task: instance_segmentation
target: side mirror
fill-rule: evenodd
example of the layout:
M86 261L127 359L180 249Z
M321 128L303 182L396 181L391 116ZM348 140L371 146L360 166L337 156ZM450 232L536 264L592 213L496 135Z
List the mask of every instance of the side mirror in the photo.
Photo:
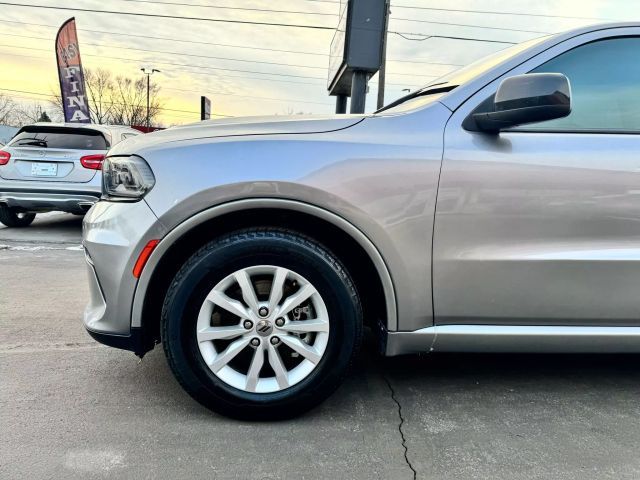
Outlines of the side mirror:
M470 129L493 133L497 133L502 130L525 124L540 122L565 117L571 113L571 89L569 80L565 75L557 73L540 73L514 76L503 80L495 95L493 102L493 111L471 114L476 127Z

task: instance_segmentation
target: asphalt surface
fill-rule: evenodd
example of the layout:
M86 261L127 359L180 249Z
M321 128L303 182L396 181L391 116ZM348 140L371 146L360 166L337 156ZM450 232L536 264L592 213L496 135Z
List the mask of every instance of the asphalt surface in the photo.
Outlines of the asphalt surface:
M344 386L319 408L298 419L274 423L246 423L227 419L205 410L182 391L170 373L160 349L153 350L141 363L132 354L97 345L82 329L81 316L87 295L83 254L79 246L81 218L52 213L25 230L0 229L0 479L43 478L228 478L273 479L279 478L430 479L640 479L640 356L430 355L378 360L369 349Z

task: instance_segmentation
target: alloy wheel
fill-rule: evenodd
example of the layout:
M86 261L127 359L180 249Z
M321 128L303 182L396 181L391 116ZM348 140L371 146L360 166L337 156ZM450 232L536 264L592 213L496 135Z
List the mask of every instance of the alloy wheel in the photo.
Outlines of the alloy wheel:
M212 373L228 385L247 392L258 393L278 392L294 385L310 375L321 360L327 346L330 330L330 323L326 305L316 288L302 276L291 270L279 266L261 265L241 269L225 277L209 292L200 309L196 325L196 337L200 354Z

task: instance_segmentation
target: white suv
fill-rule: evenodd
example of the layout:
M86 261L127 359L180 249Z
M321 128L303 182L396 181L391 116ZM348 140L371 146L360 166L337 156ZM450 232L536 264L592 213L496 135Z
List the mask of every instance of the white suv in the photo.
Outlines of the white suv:
M84 214L101 196L101 167L104 156L109 148L127 138L141 133L131 128L120 126L37 123L21 128L6 146L0 148L0 222L9 227L26 227L32 223L36 213L55 211Z

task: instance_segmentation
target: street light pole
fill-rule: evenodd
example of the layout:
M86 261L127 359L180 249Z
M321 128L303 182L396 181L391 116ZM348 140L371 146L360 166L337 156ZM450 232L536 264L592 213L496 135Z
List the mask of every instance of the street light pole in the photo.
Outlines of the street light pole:
M142 67L141 70L147 77L147 96L146 119L146 126L148 130L150 127L150 76L154 73L160 73L160 70L153 68Z

